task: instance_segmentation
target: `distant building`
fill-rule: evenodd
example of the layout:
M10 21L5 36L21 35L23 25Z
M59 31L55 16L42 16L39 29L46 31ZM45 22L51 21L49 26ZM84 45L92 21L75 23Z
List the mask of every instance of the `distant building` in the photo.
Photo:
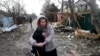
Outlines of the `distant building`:
M76 9L77 7L77 11L80 11L78 12L83 11L90 10L90 6L83 0L78 0L75 4ZM88 1L89 1L90 0L88 0Z
M77 2L76 1L74 6L75 12L78 12L90 10L90 6L83 0L79 0ZM70 8L69 1L63 1L63 11L66 12L70 12ZM90 0L87 1L89 2Z

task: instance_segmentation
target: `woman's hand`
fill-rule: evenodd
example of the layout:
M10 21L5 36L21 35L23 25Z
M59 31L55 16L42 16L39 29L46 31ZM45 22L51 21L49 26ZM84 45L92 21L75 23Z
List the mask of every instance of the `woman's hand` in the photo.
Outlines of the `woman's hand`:
M46 34L44 31L42 34L45 38Z
M37 43L36 46L39 47L43 47L45 44L45 42L41 43Z

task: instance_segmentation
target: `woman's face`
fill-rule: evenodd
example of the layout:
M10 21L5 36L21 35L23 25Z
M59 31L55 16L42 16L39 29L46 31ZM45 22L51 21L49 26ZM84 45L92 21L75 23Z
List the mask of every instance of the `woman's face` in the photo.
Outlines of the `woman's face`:
M43 18L40 22L41 26L44 27L46 26L46 20L44 19Z

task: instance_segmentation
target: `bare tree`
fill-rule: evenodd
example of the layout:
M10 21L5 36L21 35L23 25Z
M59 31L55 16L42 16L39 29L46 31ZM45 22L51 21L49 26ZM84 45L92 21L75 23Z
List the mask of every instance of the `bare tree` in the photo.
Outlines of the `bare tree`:
M5 10L7 11L5 12L11 13L10 6L8 5L10 1L8 0L4 1L0 1L0 6L2 11Z
M7 16L13 16L11 17L19 16L21 14L25 13L24 7L21 3L20 0L1 0L0 5L1 9L0 10L2 10L5 9L8 14ZM3 8L4 9L2 9L2 8Z
M46 6L47 8L50 4L50 0L45 0L42 10L43 15L44 13L47 9Z
M58 11L57 5L56 7L54 3L50 4L50 0L46 0L45 4L44 2L43 11L44 15L47 17L50 22L57 21L57 17L56 14Z

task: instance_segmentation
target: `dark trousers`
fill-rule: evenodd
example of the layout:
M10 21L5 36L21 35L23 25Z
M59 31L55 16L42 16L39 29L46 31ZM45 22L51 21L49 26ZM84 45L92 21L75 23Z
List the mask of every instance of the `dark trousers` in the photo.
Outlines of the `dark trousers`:
M32 51L31 52L35 54L37 56L45 56L45 47L36 47L32 46Z
M36 47L32 46L32 51L31 52L33 53L37 56L57 56L57 50L55 49L51 51L47 52L45 52L45 47Z
M45 56L57 56L57 50L55 49L51 51L45 53Z

